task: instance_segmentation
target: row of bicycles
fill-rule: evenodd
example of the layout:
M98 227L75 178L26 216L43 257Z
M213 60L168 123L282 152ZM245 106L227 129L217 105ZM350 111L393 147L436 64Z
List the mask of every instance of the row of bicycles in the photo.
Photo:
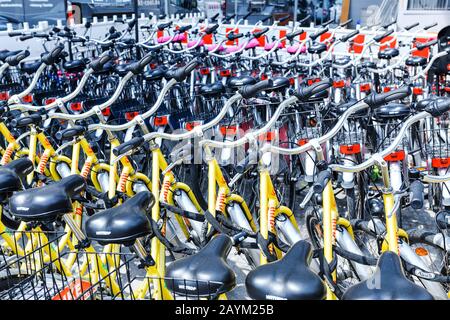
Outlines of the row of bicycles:
M78 29L56 27L44 33L15 31L8 34L20 41L41 41L44 52L33 60L28 50L0 51L0 300L79 300L266 299L270 300L355 299L445 299L449 298L450 156L450 54L448 29L420 42L416 37L436 25L414 24L395 31L392 24L374 27L372 31L345 29L351 20L333 27L331 21L307 31L299 27L278 32L284 17L267 27L261 20L246 34L237 31L241 20L235 22L232 15L220 20L216 16L186 24L160 16L151 23L137 26L135 21L117 21L100 40L93 38L90 22ZM134 39L135 27L143 40Z

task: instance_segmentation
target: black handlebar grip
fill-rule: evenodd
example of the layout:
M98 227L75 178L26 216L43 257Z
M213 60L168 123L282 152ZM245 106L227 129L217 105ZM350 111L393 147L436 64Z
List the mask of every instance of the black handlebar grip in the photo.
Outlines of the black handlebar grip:
M33 36L31 35L23 35L25 36L20 36L19 40L21 41L25 41L33 38Z
M333 22L333 19L330 19L330 20L320 25L323 27L326 27L327 26Z
M162 20L166 18L167 15L165 14L161 14L158 16L158 20Z
M425 48L430 47L436 44L437 44L438 40L436 39L429 41L425 43L416 43L416 48L419 50L421 50Z
M227 17L226 16L224 20L228 22L232 19L235 18L236 14L233 14Z
M422 209L424 204L424 187L421 181L417 180L416 180L410 184L410 205L413 209L417 210L418 209Z
M281 23L286 21L290 19L290 15L288 15L286 16L281 18L277 21L281 22Z
M269 29L270 28L266 27L261 30L253 33L253 37L255 38L259 38L269 31Z
M264 18L260 20L262 21L260 22L265 22L269 20L270 18L271 20L271 16L269 15Z
M354 37L359 34L359 30L354 30L354 31L347 34L341 37L340 41L342 42L346 42Z
M312 15L307 15L306 17L299 21L298 20L299 25L300 25L309 20L310 20L311 16Z
M403 28L408 31L413 28L419 25L419 22L415 22L417 23L414 23L405 27Z
M382 29L383 27L385 29L394 24L398 21L395 20L391 22L384 25L382 25Z
M87 130L86 127L78 125L75 125L75 126L59 131L55 134L55 138L59 140L69 140L75 137L77 137L83 135L86 131Z
M245 20L254 12L251 11L249 12L245 15L244 15L242 19Z
M332 87L333 83L332 79L328 78L327 79L314 83L308 87L304 87L300 88L300 89L296 95L299 100L304 101L308 100L311 96L318 94L325 90L327 90Z
M329 30L328 27L326 27L324 28L319 30L315 33L311 35L310 34L310 39L314 40L313 41L320 36L325 33Z
M21 36L23 33L18 31L11 31L13 32L8 32L8 36L11 37Z
M424 27L424 28L422 29L427 30L434 27L438 25L439 24L435 22L435 23L432 24Z
M178 30L179 33L183 33L191 29L192 27L192 25L185 25L187 26L180 27Z
M36 33L32 35L34 36L32 37L39 38L44 38L48 39L49 37L49 35L44 33Z
M425 107L425 111L432 115L432 116L437 117L442 115L450 110L450 98L441 97L441 98L436 99L431 102Z
M128 29L131 30L133 29L136 24L136 19L134 19L129 22L128 23Z
M86 40L85 39L76 37L77 38L72 38L71 41L73 43L84 43Z
M96 72L97 72L101 71L106 63L110 61L113 57L111 54L105 54L94 60L89 66L92 69Z
M247 99L255 96L261 91L263 91L273 86L273 81L270 79L266 79L268 80L261 81L253 85L247 85L243 87L239 90L239 92L242 97Z
M314 193L319 194L317 193L322 193L330 179L332 174L330 170L322 170L317 176L317 180L314 182L313 187Z
M302 29L298 29L300 30L297 30L291 33L285 35L286 39L290 40L290 41L294 39L296 37L302 34L303 32L304 34L304 30Z
M227 35L227 39L231 41L235 40L236 39L240 38L244 36L242 33L237 33L231 32Z
M42 121L42 119L41 115L37 114L31 114L33 115L25 116L20 118L12 119L10 123L12 127L16 128L20 128L28 126L34 124L36 125L41 123Z
M8 57L5 61L8 65L12 66L16 66L24 59L29 56L30 56L30 52L27 50L23 51L22 51L17 54L13 56Z
M205 30L205 33L208 34L208 35L213 33L218 29L219 25L220 24L216 24L210 27Z
M348 19L348 20L344 22L339 24L340 27L344 27L351 23L353 20L354 19Z
M211 20L209 21L216 21L219 16L219 13L217 13L209 19Z
M373 38L376 42L380 42L382 40L386 37L390 35L395 31L393 30L389 30L383 34L376 36Z
M142 137L135 137L113 149L113 153L115 156L119 156L126 153L131 150L139 148L145 141L146 140Z
M44 55L41 60L42 60L42 62L48 65L50 65L54 64L61 55L64 49L64 45L62 44L61 44L53 48L51 52Z
M370 95L364 99L364 102L370 106L370 107L375 108L392 101L402 99L411 95L412 91L410 87L408 86L403 86L403 87L387 92L382 93L378 94L375 93Z
M190 74L200 63L198 60L192 60L186 65L177 69L169 71L166 73L166 77L175 79L177 82L181 82L185 80Z
M110 40L114 40L120 38L122 35L123 34L119 31L117 31L113 33L108 36L109 41Z

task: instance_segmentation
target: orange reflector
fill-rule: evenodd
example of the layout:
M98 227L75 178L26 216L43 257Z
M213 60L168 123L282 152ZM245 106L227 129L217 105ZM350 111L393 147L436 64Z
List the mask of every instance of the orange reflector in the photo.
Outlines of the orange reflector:
M77 111L77 112L82 110L82 102L74 102L70 104L70 107L72 111Z
M384 87L383 90L383 92L387 92L391 91L391 88L389 87Z
M402 150L398 150L400 151L394 152L385 157L384 156L384 160L389 161L387 162L392 162L401 161L405 159L405 152Z
M289 78L290 85L293 86L295 83L295 79L293 78Z
M106 108L102 110L103 117L104 116L109 116L111 115L111 111L110 107L106 107Z
M220 129L220 131L223 136L230 135L235 135L237 132L237 127L235 126L221 126Z
M450 158L433 158L432 161L432 167L435 168L446 168L450 166Z
M192 121L194 122L187 122L185 125L186 130L190 131L194 129L195 127L200 125L200 122Z
M231 75L231 70L221 70L219 74L220 74L221 77L230 77Z
M157 126L164 126L168 124L168 117L166 116L158 116L154 118L154 125Z
M333 83L333 87L336 88L342 88L346 85L345 84L344 80L340 80L338 81L334 81Z
M308 86L312 85L313 83L320 82L321 79L319 78L311 78L313 79L308 79L307 82Z
M202 75L206 75L210 74L210 69L208 68L200 68L200 74Z
M300 139L298 142L299 145L302 146L306 144L307 142L308 144L308 139Z
M129 112L125 113L125 116L126 120L130 121L136 117L139 113L140 112ZM109 107L108 108L109 110Z
M269 141L273 141L275 138L275 132L271 131L268 132L260 136L261 138L262 139L269 142Z
M56 98L49 98L45 100L44 104L47 105L48 105L56 101Z
M22 102L28 103L32 103L33 101L33 95L31 94L27 94L29 95L24 96L22 100L24 101Z
M348 155L353 154L357 154L361 152L361 145L359 144L355 144L351 145L341 145L340 148L340 153Z
M371 88L369 83L365 83L367 84L360 84L360 91L362 92L366 92L370 91Z
M422 95L423 93L423 89L419 87L414 87L413 90L413 94L416 95Z
M7 92L0 92L0 101L5 101L9 99L9 93Z
M428 251L424 248L422 247L418 247L415 249L415 253L419 256L426 256L428 255Z

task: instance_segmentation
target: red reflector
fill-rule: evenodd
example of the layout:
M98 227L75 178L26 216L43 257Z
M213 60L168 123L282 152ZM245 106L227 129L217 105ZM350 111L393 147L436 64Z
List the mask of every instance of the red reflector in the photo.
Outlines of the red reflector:
M0 92L0 101L5 101L9 99L9 93L7 92Z
M269 78L268 77L266 74L262 74L261 76L261 80L265 80Z
M126 120L130 121L136 117L139 113L140 112L129 112L125 113L125 116ZM109 110L109 107L108 108ZM110 113L110 110L109 111Z
M447 92L450 92L450 87L446 87L443 89Z
M210 74L210 69L208 68L201 68L200 70L200 74L202 75L206 75Z
M221 126L220 129L220 131L223 136L230 135L235 135L237 132L237 127L235 126Z
M151 63L150 66L151 69L155 69L157 66L157 64Z
M71 103L70 106L71 110L74 111L81 111L82 109L82 103L80 102L73 102L75 103Z
M405 152L402 150L398 150L400 151L394 152L385 157L384 156L384 160L388 161L389 162L401 161L405 159Z
M266 141L273 141L275 138L275 132L270 131L266 133L261 135L261 139L265 140Z
M334 81L333 83L333 87L336 88L342 88L346 85L345 84L344 80L340 80L338 81Z
M102 110L103 117L104 116L109 116L111 115L111 111L110 107L106 107L106 108Z
M308 79L307 82L308 86L312 85L313 83L320 82L321 79L319 78L314 78L312 79Z
M219 74L220 74L221 77L230 77L231 75L231 71L229 70L221 70Z
M370 91L371 88L369 83L365 83L367 84L360 84L360 91L362 92L366 92Z
M45 100L44 104L47 105L48 105L56 101L56 98L49 98Z
M415 87L414 89L413 87L413 94L415 95L419 95L423 94L423 89L419 87Z
M383 92L387 92L391 91L391 88L389 87L384 87L383 90Z
M25 98L24 96L22 100L24 101L22 102L28 103L32 103L33 101L33 95L31 94L26 95Z
M447 70L450 71L450 64L447 64Z
M432 161L432 167L435 168L446 168L450 166L450 158L433 158Z
M200 125L200 122L192 121L194 122L187 122L185 125L186 130L190 131L194 129L195 127Z
M299 145L302 146L306 144L307 142L308 144L308 139L300 139L298 142Z
M295 85L295 79L293 78L289 78L289 81L291 86Z
M168 117L166 116L158 116L154 118L154 125L157 126L164 126L168 124Z
M340 148L340 153L343 154L349 155L352 154L357 154L361 152L361 145L359 144L354 144L352 145L341 145Z

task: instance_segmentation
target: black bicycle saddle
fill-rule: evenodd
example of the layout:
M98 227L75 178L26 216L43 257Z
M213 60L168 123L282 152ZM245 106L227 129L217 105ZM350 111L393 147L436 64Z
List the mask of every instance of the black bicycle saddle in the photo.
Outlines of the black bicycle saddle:
M79 175L71 175L52 184L19 192L13 195L10 199L10 212L18 218L24 221L44 221L49 222L53 221L59 216L72 212L72 202L71 198L85 189L86 183L84 178Z
M326 289L325 285L319 276L309 269L309 264L312 258L312 250L311 246L308 242L301 240L294 244L282 259L260 266L248 273L245 283L248 295L253 299L260 300L264 299L275 300L321 300L326 298Z
M232 240L228 236L221 234L212 239L209 243L196 254L175 261L167 267L165 282L168 289L173 292L185 296L190 296L209 297L227 292L234 288L236 284L236 275L226 262L226 259L232 247Z
M0 167L0 200L4 200L4 197L15 191L22 190L24 180L28 174L32 172L34 168L33 163L27 158L20 158Z
M387 251L380 256L375 273L368 279L348 288L341 299L346 300L433 300L433 296L425 289L419 286L407 279L404 273L399 256L395 252Z
M146 215L154 204L154 197L149 191L142 191L120 205L100 212L95 214L87 220L84 227L86 235L88 239L98 241L101 245L114 244L121 244L129 246L134 244L136 239L148 235L152 233L151 225Z

